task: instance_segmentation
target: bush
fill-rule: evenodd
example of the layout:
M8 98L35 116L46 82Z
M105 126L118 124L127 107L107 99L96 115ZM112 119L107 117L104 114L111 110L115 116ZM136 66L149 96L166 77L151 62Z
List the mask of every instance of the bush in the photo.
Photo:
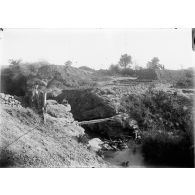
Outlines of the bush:
M179 80L175 83L174 87L181 88L193 88L194 84L193 82L193 78L184 78Z
M174 136L165 132L145 132L143 137L142 152L146 163L162 167L162 166L177 167L192 167L194 166L193 162L194 152L193 148L191 146L191 141L190 141L188 136Z
M192 120L192 113L193 101L182 96L178 96L173 94L169 94L163 91L156 91L151 89L144 94L140 95L131 95L123 99L121 104L123 108L133 118L138 121L140 128L144 130L163 130L168 132L176 130L185 132L188 129L193 127Z
M157 75L154 69L140 69L142 70L138 70L137 69L136 74L138 78L139 79L143 79L156 80L157 79Z
M120 67L117 65L112 65L109 67L109 71L111 75L115 75L120 73Z
M193 106L193 101L185 97L167 93L162 91L157 91L150 89L145 94L141 95L131 95L126 98L122 99L122 109L128 113L130 117L136 120L140 129L142 133L143 143L142 147L143 151L143 155L148 162L165 166L177 166L188 167L193 165L193 122L193 114L192 110Z
M121 75L124 76L134 76L135 75L135 71L134 70L130 68L125 68L127 69L122 69L120 72Z
M119 65L115 64L117 65L112 65L110 66L108 72L107 70L108 75L114 75L129 76L134 76L135 74L135 70L134 70L130 68L120 68Z
M20 67L15 65L16 66L11 66L3 70L1 70L1 92L13 95L19 96L23 96L25 95L26 83L26 78L21 72L21 71Z

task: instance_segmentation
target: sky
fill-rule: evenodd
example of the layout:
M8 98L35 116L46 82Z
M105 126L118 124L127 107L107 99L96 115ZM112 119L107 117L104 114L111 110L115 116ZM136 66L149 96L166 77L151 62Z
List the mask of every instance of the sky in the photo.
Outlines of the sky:
M4 30L0 38L0 65L7 65L9 59L21 59L25 62L31 62L45 60L51 63L59 65L63 65L66 61L70 60L73 62L73 66L77 67L82 66L88 66L95 69L103 69L107 68L112 64L118 63L121 55L126 53L132 56L133 62L145 68L147 62L154 57L158 57L160 59L160 63L165 65L165 68L170 69L178 69L191 67L195 65L195 54L192 50L191 29L4 29Z

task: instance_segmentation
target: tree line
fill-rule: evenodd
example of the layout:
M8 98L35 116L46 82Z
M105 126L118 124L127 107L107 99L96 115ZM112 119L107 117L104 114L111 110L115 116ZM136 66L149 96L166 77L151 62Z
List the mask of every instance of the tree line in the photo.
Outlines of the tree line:
M156 72L154 71L165 69L165 67L164 65L160 63L160 61L158 57L154 57L149 61L147 62L146 67L147 68L144 68L140 66L135 62L133 62L132 57L132 56L127 54L123 54L120 58L118 63L116 64L111 64L108 70L103 72L106 73L110 75L114 75L129 76L133 76L137 77L141 79L156 79L157 77ZM132 65L134 65L134 68L132 68Z
M122 54L119 61L117 64L111 64L109 68L109 71L116 74L117 73L122 73L122 74L126 72L127 73L135 72L133 70L137 71L138 70L144 69L144 68L135 63L134 69L131 67L133 63L132 58L132 56L127 54ZM154 57L149 61L148 61L146 65L146 69L150 69L154 70L161 69L165 69L164 65L160 64L160 61L158 57Z

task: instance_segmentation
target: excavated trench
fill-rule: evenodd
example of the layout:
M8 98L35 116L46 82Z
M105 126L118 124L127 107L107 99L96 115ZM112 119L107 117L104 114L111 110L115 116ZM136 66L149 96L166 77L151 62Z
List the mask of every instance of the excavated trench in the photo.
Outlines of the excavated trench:
M145 167L141 152L141 148L139 144L135 143L134 137L133 128L129 126L129 119L127 114L123 113L118 114L114 106L103 100L103 98L94 93L92 89L87 89L83 90L64 90L63 93L56 97L56 100L61 103L65 98L71 106L71 110L75 119L79 121L80 125L84 128L87 135L90 139L95 138L99 138L111 148L104 151L104 159L110 163L116 166L129 167Z
M71 106L73 115L76 120L80 121L84 121L96 119L100 119L114 116L116 113L115 107L93 92L93 89L73 89L69 90L63 90L63 91L60 95L56 97L56 100L61 103L65 98Z
M73 89L71 90L64 90L61 94L54 98L53 99L57 100L60 104L65 98L71 106L71 111L75 119L80 122L85 121L90 121L89 123L81 124L89 138L99 138L104 141L105 140L109 140L109 143L113 146L112 150L108 150L104 152L104 159L114 165L119 166L131 167L134 166L143 166L140 150L137 146L131 146L128 141L132 142L133 133L133 129L129 128L127 116L123 114L118 114L115 106L111 104L108 100L101 97L94 93L92 89ZM18 78L17 77L16 81L9 80L9 77L1 78L2 83L1 86L1 92L22 97L26 96L26 81L24 77ZM129 148L120 148L120 146L115 144L115 141L122 141L126 140L125 144ZM94 123L90 123L93 119L97 121ZM109 120L103 120L107 118Z
M121 138L127 136L132 136L133 129L129 126L128 114L123 113L118 113L115 105L110 102L105 96L101 96L94 92L94 90L92 89L76 90L64 90L63 93L56 97L56 100L61 104L65 98L71 106L71 111L75 119L80 122L81 126L90 134L99 135L99 137L104 137L107 139L111 138L112 139Z

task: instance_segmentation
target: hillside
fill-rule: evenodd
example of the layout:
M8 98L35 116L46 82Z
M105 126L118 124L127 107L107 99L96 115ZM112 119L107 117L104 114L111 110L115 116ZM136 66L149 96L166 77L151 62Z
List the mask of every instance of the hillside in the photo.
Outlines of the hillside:
M62 90L63 89L75 87L73 88L92 86L95 84L92 80L91 73L82 70L74 67L69 66L53 65L44 65L30 64L24 65L26 64L22 64L17 66L11 65L1 70L1 92L15 95L22 96L36 84L39 84L41 87L53 90L54 89Z
M25 108L15 103L16 101L13 96L1 94L0 101L0 105L1 109L0 113L1 123L0 125L1 129L1 142L0 147L1 151L0 164L1 167L104 167L108 166L94 153L89 150L86 145L78 142L78 136L84 134L84 129L78 126L71 113L69 112L70 108L54 102L55 101L50 101L47 117L47 123L43 124L41 116L31 109L29 108Z
M92 73L97 72L95 70L87 66L82 66L78 68L85 71L85 72Z

